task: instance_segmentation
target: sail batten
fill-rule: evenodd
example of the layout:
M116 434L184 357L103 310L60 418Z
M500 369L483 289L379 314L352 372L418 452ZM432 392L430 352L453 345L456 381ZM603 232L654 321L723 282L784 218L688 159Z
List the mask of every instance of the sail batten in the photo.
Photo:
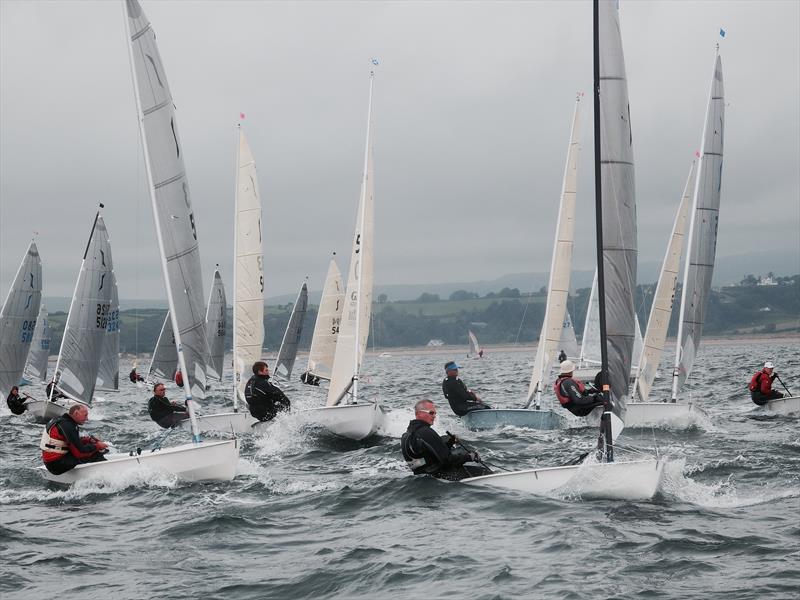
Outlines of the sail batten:
M0 390L6 395L12 387L19 384L36 330L41 301L42 279L42 267L37 245L32 241L29 245L15 276L0 312Z

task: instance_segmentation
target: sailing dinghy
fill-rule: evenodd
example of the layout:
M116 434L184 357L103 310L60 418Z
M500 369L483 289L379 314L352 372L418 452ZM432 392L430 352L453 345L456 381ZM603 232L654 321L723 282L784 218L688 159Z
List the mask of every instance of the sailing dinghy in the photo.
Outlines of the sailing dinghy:
M467 357L478 358L483 358L483 351L481 347L475 334L470 330L468 330L469 349L468 350Z
M344 294L344 290L340 271L335 261L335 253L333 253L328 269L319 306L310 348L306 370L301 378L304 383L318 384L320 380L330 380L332 370L335 351L340 326Z
M34 338L38 329L37 320L40 312L42 276L41 260L35 242L31 241L21 262L0 312L0 393L5 397L13 386L19 385ZM47 361L45 353L44 370L39 366L41 377L46 373Z
M155 35L137 0L127 0L125 23L141 137L163 273L180 368L184 377L184 392L192 426L193 442L169 448L155 449L141 453L106 455L107 461L81 465L61 475L54 475L40 467L46 479L63 483L71 483L89 478L115 476L143 468L165 472L193 481L225 481L234 478L239 454L238 440L234 439L213 442L201 441L195 414L195 400L203 398L205 391L207 346L201 272L195 222L177 129L174 106L156 43Z
M717 49L712 76L699 158L693 188L693 196L687 240L687 258L684 262L681 314L677 337L677 346L670 402L632 402L629 407L629 425L643 427L661 426L670 427L687 427L695 423L697 417L703 414L691 401L678 401L679 395L692 370L700 342L711 285L715 259L722 174L724 130L724 91L721 58ZM647 382L643 377L638 389L645 392L644 400L649 400ZM658 367L650 362L647 369ZM668 320L662 325L666 330Z
M364 168L344 304L334 358L326 406L296 412L306 424L320 426L338 435L352 439L361 440L375 433L383 421L383 408L376 402L359 400L359 379L368 339L373 292L374 188L372 114L372 104L374 72L370 72L368 112Z
M552 397L550 368L561 348L561 342L566 314L566 306L570 284L576 203L580 103L581 95L576 98L561 194L547 293L547 303L529 387L526 406L518 408L475 410L461 417L467 427L474 430L493 428L506 425L544 430L566 428L567 422L562 410L556 411ZM550 392L546 407L542 410L542 395L547 388Z
M602 375L605 406L601 420L598 459L589 455L579 464L508 472L463 479L466 485L511 489L536 494L568 493L582 496L632 500L651 499L657 491L662 476L664 461L658 458L647 458L615 463L615 442L623 429L635 330L634 294L636 282L637 251L633 153L627 87L616 3L611 0L594 0L594 84L595 172L598 250L598 293Z
M308 305L308 292L307 285L304 281L292 310L281 344L273 372L275 376L279 376L288 381L291 377L291 375L296 358Z
M82 260L65 327L54 374L53 395L56 389L67 397L55 402L52 395L46 399L28 402L28 408L35 420L45 422L64 413L67 407L77 402L91 406L108 336L108 322L112 314L112 302L116 288L110 242L107 230L101 214L102 204L100 208L96 213Z

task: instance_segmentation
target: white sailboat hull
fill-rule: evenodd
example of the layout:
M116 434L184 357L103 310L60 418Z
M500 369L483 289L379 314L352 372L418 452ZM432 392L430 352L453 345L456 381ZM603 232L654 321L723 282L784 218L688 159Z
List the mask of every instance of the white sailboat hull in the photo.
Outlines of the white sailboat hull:
M800 415L800 396L790 396L769 401L764 407L768 412L786 415L795 414Z
M29 400L26 404L28 413L32 416L35 422L40 423L46 423L52 419L60 416L67 412L70 406L78 403L73 401L67 401L63 404L58 403L45 400Z
M655 427L678 428L687 428L698 423L706 417L706 413L693 403L669 402L632 402L627 404L625 416L625 427Z
M107 454L105 462L82 464L60 475L55 475L46 470L44 466L38 468L46 480L60 483L69 484L92 478L117 477L143 469L171 474L188 481L231 481L235 475L239 454L238 439L221 441L193 443L150 451L145 451L141 455L115 454Z
M510 489L538 495L547 495L557 492L597 498L629 500L650 500L656 494L663 473L664 461L659 459L647 459L629 462L597 463L524 470L463 479L461 483L476 486Z
M541 430L553 430L566 428L567 424L566 419L554 411L529 409L488 409L472 411L462 417L464 424L471 430L478 430L491 429L508 425L517 427Z
M241 412L228 412L197 416L197 421L198 427L201 432L208 431L215 431L238 434L248 433L253 431L253 425L259 422L248 413L239 411ZM187 431L191 430L189 419L181 423L181 427Z
M295 412L305 424L324 428L340 436L355 440L362 440L376 433L383 422L384 414L382 407L376 402L321 407L297 411Z

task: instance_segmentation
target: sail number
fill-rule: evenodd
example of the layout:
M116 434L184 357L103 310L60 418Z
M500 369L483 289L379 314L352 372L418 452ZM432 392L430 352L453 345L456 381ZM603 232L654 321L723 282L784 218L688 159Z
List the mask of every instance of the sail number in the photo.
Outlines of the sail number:
M340 317L332 318L331 335L335 335L339 333L340 323Z
M31 320L23 320L22 324L21 341L23 343L29 343L32 341L35 328L36 324L36 319Z
M98 303L96 310L96 328L101 329L106 329L108 325L109 316L110 308L110 304L104 304Z

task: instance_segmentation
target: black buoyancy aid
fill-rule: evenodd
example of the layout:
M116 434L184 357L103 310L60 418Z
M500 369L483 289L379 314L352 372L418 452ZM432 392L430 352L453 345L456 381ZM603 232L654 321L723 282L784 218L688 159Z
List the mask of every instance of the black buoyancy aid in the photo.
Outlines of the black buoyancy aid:
M572 379L571 377L559 377L556 381L554 385L555 393L559 401L562 406L566 406L572 403L573 399L569 395L564 395L561 386L562 382L568 379ZM573 379L579 390L582 395L585 390L585 385L579 380Z
M425 456L415 451L412 443L413 433L406 431L401 438L401 447L402 453L407 465L414 473L425 472L424 469L429 466L428 462Z

